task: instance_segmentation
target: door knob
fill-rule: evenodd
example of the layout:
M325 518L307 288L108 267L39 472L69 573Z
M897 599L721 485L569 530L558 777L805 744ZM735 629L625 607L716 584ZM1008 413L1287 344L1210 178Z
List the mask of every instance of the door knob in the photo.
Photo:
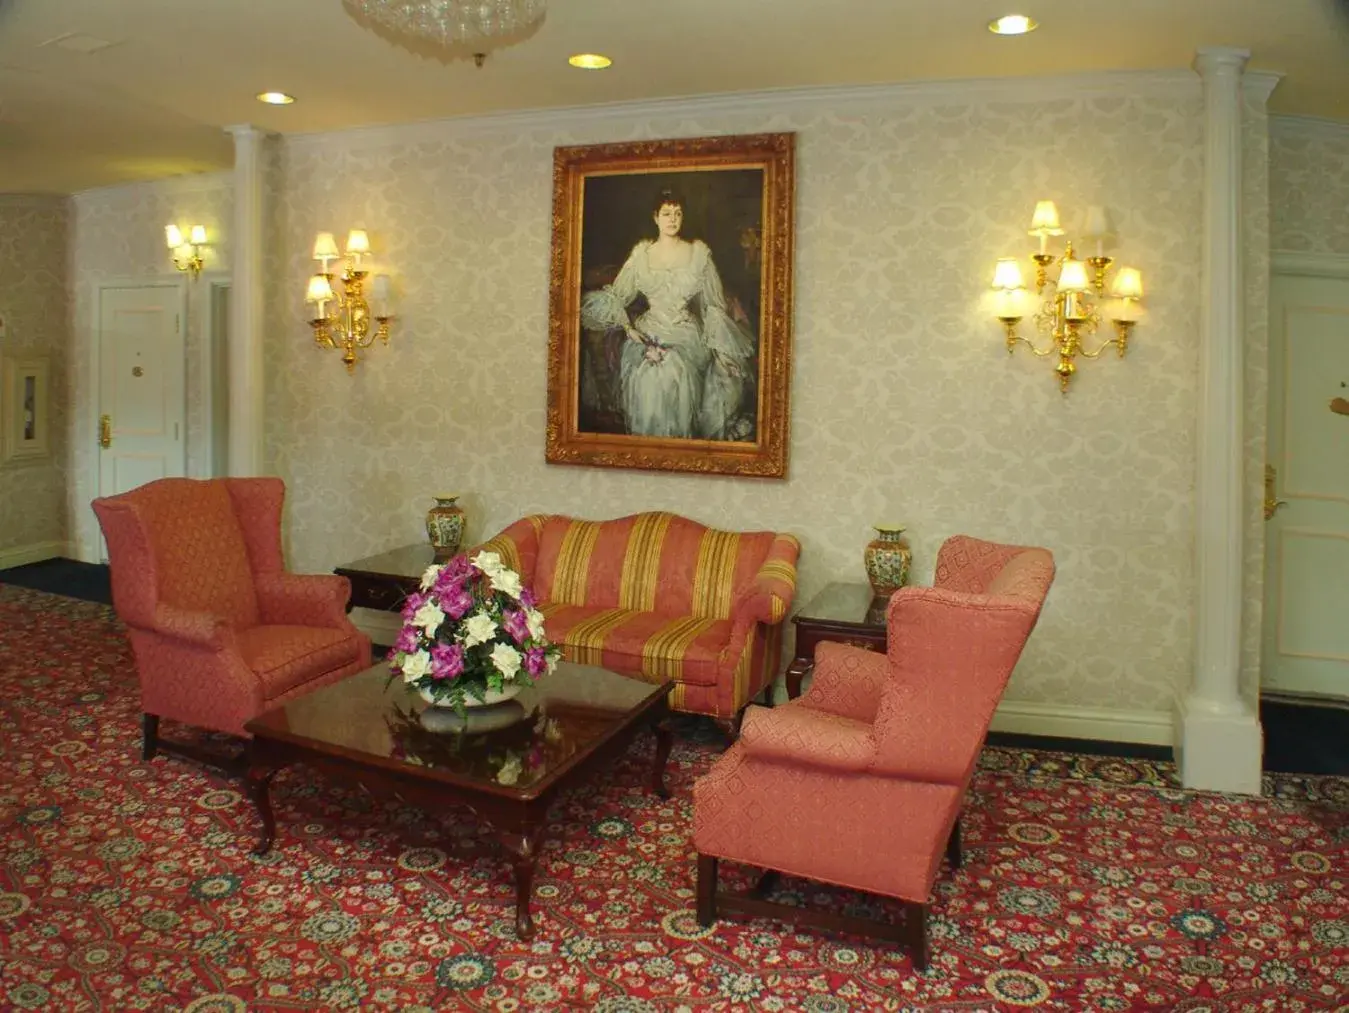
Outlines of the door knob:
M1264 496L1263 507L1265 520L1271 519L1280 507L1287 505L1285 501L1277 498L1275 490L1277 478L1276 469L1271 465L1266 465L1264 475Z
M98 441L99 445L102 449L106 449L110 447L112 442L111 427L111 416L107 414L101 414L99 420L99 426Z

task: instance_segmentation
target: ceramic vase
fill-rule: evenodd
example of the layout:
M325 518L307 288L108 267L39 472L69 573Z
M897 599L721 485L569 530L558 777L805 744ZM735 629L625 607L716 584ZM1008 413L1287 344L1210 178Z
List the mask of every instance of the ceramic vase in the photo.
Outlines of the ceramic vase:
M480 700L468 693L464 695L463 704L466 709L489 707L513 699L523 690L524 684L520 682L505 683L501 691L486 690L484 699ZM447 703L440 702L430 691L419 687L416 692L432 707L449 707Z
M865 569L874 594L879 597L887 597L906 584L911 562L911 549L903 536L904 526L876 526L877 537L868 544L864 552Z
M436 494L435 498L436 504L428 510L426 518L426 529L431 544L435 551L435 561L444 561L454 556L458 551L462 542L465 520L464 510L456 504L457 494Z

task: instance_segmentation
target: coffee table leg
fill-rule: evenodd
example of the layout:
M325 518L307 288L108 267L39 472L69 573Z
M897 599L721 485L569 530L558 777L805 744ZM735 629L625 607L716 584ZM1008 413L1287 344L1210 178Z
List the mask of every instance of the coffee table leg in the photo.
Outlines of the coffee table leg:
M258 857L267 853L275 839L275 820L270 801L270 784L275 771L267 766L254 762L249 767L246 777L250 794L261 819L263 827L263 832L252 853Z
M668 799L670 794L665 782L665 771L669 755L672 749L673 735L668 718L662 718L652 725L656 740L655 760L652 775L652 791L663 799Z
M516 888L516 935L525 942L533 937L535 928L530 910L534 874L537 864L542 835L540 827L516 832L497 832L498 839L512 853Z

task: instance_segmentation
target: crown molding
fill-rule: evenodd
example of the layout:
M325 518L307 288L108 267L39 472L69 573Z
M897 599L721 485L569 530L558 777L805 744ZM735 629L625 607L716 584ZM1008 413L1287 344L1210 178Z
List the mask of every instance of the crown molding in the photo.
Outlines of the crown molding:
M132 195L146 191L152 191L156 193L178 194L200 192L230 188L233 184L233 174L231 170L219 170L210 172L185 174L158 179L137 181L87 189L74 192L70 197L77 198L90 194L111 195L122 193Z
M1242 78L1243 92L1247 99L1262 105L1266 103L1284 75L1278 72L1266 71L1247 71Z
M834 107L917 105L957 102L970 104L1062 101L1066 98L1133 96L1198 96L1200 79L1189 69L1140 71L1115 71L1014 78L986 78L768 90L466 115L411 123L349 128L341 130L283 135L286 146L303 149L334 144L372 146L491 131L568 128L638 120L738 114L779 117Z
M1270 115L1270 132L1285 135L1312 136L1340 139L1349 137L1349 122L1317 117L1294 115Z
M69 196L62 194L30 193L0 193L0 207L11 208L26 208L47 209L58 206L64 206Z

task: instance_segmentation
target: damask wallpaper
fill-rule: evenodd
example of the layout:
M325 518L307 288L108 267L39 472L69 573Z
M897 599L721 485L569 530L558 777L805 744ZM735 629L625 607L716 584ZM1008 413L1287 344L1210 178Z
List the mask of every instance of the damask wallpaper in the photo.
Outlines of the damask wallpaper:
M915 551L915 580L928 582L939 542L955 532L1052 548L1060 574L1009 696L1029 702L1163 712L1188 673L1191 653L1193 470L1202 165L1201 108L1197 83L1164 94L1066 95L1043 101L976 101L914 92L866 104L566 120L360 132L289 139L279 146L270 210L282 286L273 292L267 317L281 325L268 347L268 457L289 486L292 559L300 567L322 571L347 558L423 538L422 516L436 490L460 491L476 539L535 509L600 517L659 507L725 527L792 531L802 539L801 601L832 580L862 581L861 552L877 520L907 523ZM546 466L543 457L551 153L555 144L780 130L798 131L798 216L791 461L787 481L755 481ZM1009 360L984 298L997 257L1031 252L1026 230L1036 198L1056 198L1072 228L1090 202L1108 205L1119 228L1119 258L1144 270L1150 308L1125 360L1086 362L1066 398L1046 362L1020 353ZM372 350L353 377L307 339L301 301L314 232L368 228L380 263L394 274L401 301L391 346Z
M535 509L602 518L645 509L670 509L721 527L794 531L802 540L800 602L832 580L864 581L860 555L875 521L907 523L915 551L915 581L928 582L941 539L958 532L1052 548L1060 571L1008 697L1026 703L1165 715L1188 678L1192 654L1194 451L1202 194L1202 108L1197 79L1105 96L1086 90L1038 98L965 98L941 88L771 108L763 103L536 118L502 118L275 139L267 158L267 461L288 484L288 543L292 566L318 572L358 556L425 538L421 521L435 491L460 492L474 540ZM795 350L789 477L783 482L547 466L543 454L552 147L558 145L783 130L798 132ZM1061 396L1048 363L1019 352L1009 360L985 296L996 258L1030 252L1026 228L1036 198L1057 199L1071 231L1089 203L1106 204L1119 230L1117 257L1144 270L1148 311L1125 358L1083 363L1068 397ZM86 397L90 298L99 277L164 274L163 223L204 218L227 234L231 201L226 178L198 178L75 197L76 395ZM392 273L399 302L392 343L366 352L354 377L310 340L302 300L315 232L367 228L378 268ZM1249 268L1259 274L1287 182L1270 163L1263 111L1253 106L1247 118L1245 227ZM1266 285L1247 287L1247 472L1262 462ZM1259 629L1258 481L1248 483L1246 627ZM90 538L88 448L76 447L71 509ZM1253 693L1257 642L1246 636L1242 681ZM201 445L199 418L188 441Z
M0 196L0 312L5 315L6 335L0 338L0 355L45 355L49 357L49 404L53 413L49 426L51 453L47 458L0 465L0 560L8 550L22 550L65 542L65 415L69 336L67 300L68 216L64 197ZM8 558L0 566L17 561Z
M70 516L82 559L98 544L96 521L88 504L97 494L95 473L97 448L94 441L92 408L98 395L97 378L91 375L92 342L95 338L98 284L173 279L186 286L189 309L185 320L186 370L186 474L204 476L207 444L202 365L203 300L209 298L209 275L229 269L233 198L230 174L204 174L85 192L71 197L73 326L71 348L71 393L78 410L70 414ZM175 270L164 242L164 228L168 223L205 225L212 244L206 249L203 278L193 283Z
M1349 256L1349 124L1294 118L1276 118L1273 122L1269 163L1272 196L1271 217L1272 228L1271 245L1274 250Z

